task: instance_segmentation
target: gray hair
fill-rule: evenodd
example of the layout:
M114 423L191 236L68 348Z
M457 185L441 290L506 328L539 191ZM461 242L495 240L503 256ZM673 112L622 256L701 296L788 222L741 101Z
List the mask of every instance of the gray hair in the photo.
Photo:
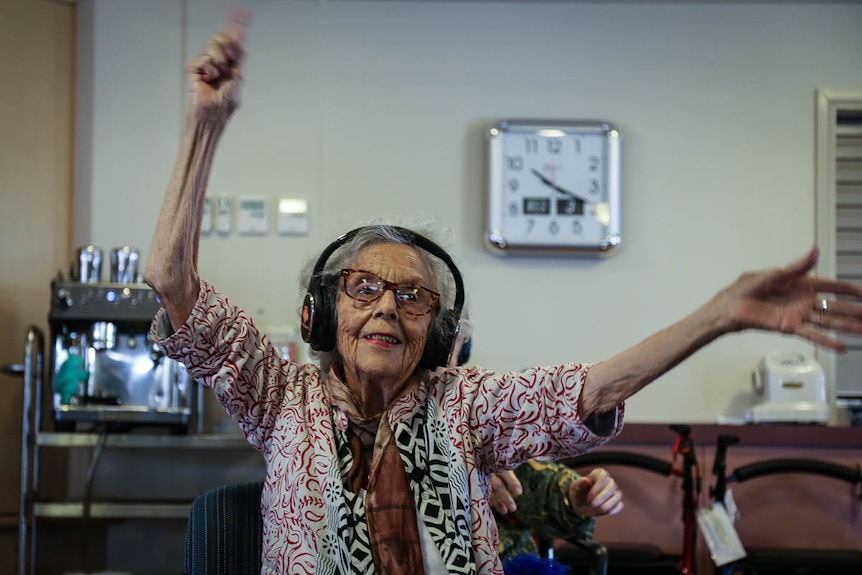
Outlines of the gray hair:
M319 275L321 288L327 292L323 300L329 302L336 302L339 286L340 270L352 266L362 250L373 245L383 243L394 243L408 245L415 248L431 272L432 285L426 286L441 295L440 305L435 309L429 331L429 337L436 333L439 338L443 334L451 332L452 326L447 323L441 310L453 309L456 293L456 285L448 265L442 260L414 244L411 233L420 235L439 246L441 244L433 238L441 236L439 232L427 225L418 230L386 223L374 223L358 228L354 235L330 255ZM318 360L323 371L328 372L331 367L341 363L341 357L337 347L330 351L311 351L311 356ZM303 291L309 286L318 257L306 261L300 280ZM459 338L469 335L470 330L466 325L466 321L462 320ZM442 347L443 342L426 342L426 346Z

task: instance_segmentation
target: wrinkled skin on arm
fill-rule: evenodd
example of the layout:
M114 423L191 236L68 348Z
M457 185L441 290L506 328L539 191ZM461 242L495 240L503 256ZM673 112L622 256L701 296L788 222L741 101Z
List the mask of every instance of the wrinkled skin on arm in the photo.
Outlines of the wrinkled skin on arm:
M188 69L191 88L189 106L179 151L157 222L144 275L144 281L154 290L166 311L175 330L189 317L199 291L199 279L197 265L201 223L206 189L217 144L230 117L239 104L239 93L242 80L241 67L243 56L243 43L250 13L235 6L228 11L228 31L218 33L211 38L203 54L189 64Z

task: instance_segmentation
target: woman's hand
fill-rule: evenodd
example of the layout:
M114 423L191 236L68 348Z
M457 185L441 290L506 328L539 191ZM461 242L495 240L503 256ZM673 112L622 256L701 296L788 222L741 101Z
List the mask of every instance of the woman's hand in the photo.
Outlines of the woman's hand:
M241 66L244 53L243 43L250 18L250 12L243 8L235 6L230 8L227 14L227 31L216 33L209 41L203 54L191 62L188 67L191 87L191 112L199 118L218 117L226 120L239 105L239 93L242 80Z
M857 300L862 296L862 288L851 283L814 277L810 273L817 263L819 252L815 246L803 257L787 266L764 271L743 274L737 281L716 296L716 303L730 306L731 314L738 330L754 328L796 335L821 346L840 351L847 349L845 343L823 332L831 330L847 333L862 333L862 307ZM845 296L844 300L834 300L831 296Z
M491 488L491 494L489 498L489 503L494 510L503 515L518 510L514 498L522 494L522 486L514 472L510 470L496 474L492 478L490 482Z
M586 475L579 478L570 484L568 496L571 511L582 516L591 517L606 515L614 515L623 510L622 493L615 481L607 471L600 468L596 468Z

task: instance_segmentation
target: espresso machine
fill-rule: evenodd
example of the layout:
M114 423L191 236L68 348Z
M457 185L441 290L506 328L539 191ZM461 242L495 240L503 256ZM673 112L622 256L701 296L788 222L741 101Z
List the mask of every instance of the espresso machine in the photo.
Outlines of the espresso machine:
M164 356L149 334L151 323L160 307L154 292L137 275L137 250L127 247L111 250L111 281L101 281L101 249L89 245L78 250L77 269L71 272L68 280L61 276L51 282L51 302L49 314L50 376L55 426L58 431L71 431L100 429L125 430L138 426L168 426L173 433L186 433L192 416L194 401L194 386L183 365Z

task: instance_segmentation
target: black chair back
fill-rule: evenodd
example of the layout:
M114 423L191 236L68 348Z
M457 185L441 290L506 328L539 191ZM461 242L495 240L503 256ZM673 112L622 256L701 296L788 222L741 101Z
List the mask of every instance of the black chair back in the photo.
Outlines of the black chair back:
M262 527L261 500L262 482L257 481L222 486L201 494L194 500L190 511L185 546L185 575L261 575Z

